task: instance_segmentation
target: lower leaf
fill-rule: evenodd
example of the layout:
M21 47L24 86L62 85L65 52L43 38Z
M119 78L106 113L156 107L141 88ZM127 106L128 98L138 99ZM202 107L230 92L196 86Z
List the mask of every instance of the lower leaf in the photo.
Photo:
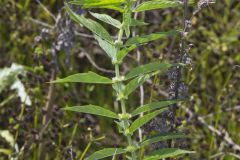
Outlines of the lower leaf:
M114 156L120 154L126 153L127 151L123 149L119 148L107 148L100 150L94 153L86 159L89 160L97 160L112 156Z
M149 155L144 158L144 160L157 160L165 158L170 158L175 157L179 155L192 153L196 153L193 151L189 151L176 148L163 148L165 149L161 149L156 151Z

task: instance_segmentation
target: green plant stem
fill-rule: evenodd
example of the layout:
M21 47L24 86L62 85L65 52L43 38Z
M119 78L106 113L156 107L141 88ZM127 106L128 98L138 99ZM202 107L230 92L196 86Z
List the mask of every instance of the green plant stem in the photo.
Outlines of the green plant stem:
M92 141L90 139L90 141L87 145L82 154L79 160L83 160L83 159L85 156L87 152L91 146L92 145Z
M121 106L122 114L126 114L127 113L126 110L125 100L123 99L121 99L120 102ZM128 135L124 135L127 137L128 145L130 146L134 146L131 135L127 134ZM128 120L124 119L122 121L124 125L124 132L126 133L127 128L128 130L129 124ZM120 77L119 65L117 63L115 66L115 73L117 78ZM117 82L118 86L118 91L119 91L118 95L121 91L121 88L122 82ZM131 152L132 156L132 159L135 160L136 160L136 154L135 152Z

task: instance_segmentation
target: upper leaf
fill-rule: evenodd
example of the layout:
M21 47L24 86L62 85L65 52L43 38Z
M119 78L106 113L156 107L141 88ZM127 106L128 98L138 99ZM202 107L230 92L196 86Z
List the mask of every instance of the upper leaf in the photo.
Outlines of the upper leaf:
M142 113L150 111L157 109L164 108L168 106L176 103L182 101L180 100L169 100L165 101L155 102L148 104L144 104L146 105L141 106L134 110L131 114L133 116L135 116Z
M165 111L167 109L162 109L158 110L154 112L150 113L139 118L134 121L129 128L129 131L131 134L139 128L151 120L159 114Z
M127 152L126 150L119 148L107 148L103 149L94 153L90 156L86 159L88 160L97 160L112 156L125 153Z
M143 142L140 143L140 146L143 146L141 147L152 144L153 143L160 142L158 141L163 141L171 139L184 138L188 137L188 136L181 133L164 133L166 134L162 134L148 139L143 141Z
M192 153L196 153L194 151L180 150L182 149L174 148L163 148L165 149L161 149L156 151L149 155L144 158L144 160L156 160L166 158L175 157L182 154Z
M77 106L64 108L64 110L72 111L76 112L85 113L97 115L103 116L111 118L113 118L117 119L118 117L118 115L111 111L102 107L94 105L85 105L83 106Z
M145 22L140 20L132 19L131 18L131 22L130 26L145 26L149 24Z
M116 19L115 19L110 16L105 14L101 14L90 12L91 15L100 20L113 26L120 29L121 26L121 22Z
M124 45L125 47L130 46L135 44L139 45L145 43L149 43L147 42L153 41L158 39L167 37L179 33L179 31L173 30L175 31L164 32L160 32L149 34L151 35L138 36L131 38L128 40L127 41Z
M169 68L173 66L172 64L166 63L154 62L152 63L151 63L137 67L133 69L127 74L125 78L126 80L140 75L148 73L159 70L164 70Z
M78 15L71 10L67 4L68 3L65 3L66 9L70 17L75 21L79 23L87 28L95 34L102 38L103 39L109 42L109 43L113 43L113 41L110 35L102 25L93 20L85 18L84 16L80 15Z
M75 1L70 1L69 3L77 5L81 5L94 7L106 6L113 5L122 4L127 0L73 0Z
M160 9L174 7L180 6L183 4L179 1L163 0L156 0L154 1L150 1L144 2L137 6L134 10L134 12L138 12L150 10L156 9Z
M90 71L91 72L85 73L80 73L72 75L62 79L56 79L58 80L51 82L54 83L69 83L67 82L72 83L72 82L79 83L87 83L104 84L112 84L112 80L106 77L101 76L95 73Z
M112 60L112 61L116 61L117 59L116 55L117 51L116 47L108 42L99 37L100 36L94 35L95 39L98 41L99 45L107 54Z
M124 96L127 97L137 88L143 84L149 77L150 79L150 75L143 75L145 76L141 76L137 77L132 80L125 86L124 91Z
M136 46L138 45L133 45L129 47L126 47L121 50L117 53L117 59L119 62L123 62L122 61L128 53L138 47Z

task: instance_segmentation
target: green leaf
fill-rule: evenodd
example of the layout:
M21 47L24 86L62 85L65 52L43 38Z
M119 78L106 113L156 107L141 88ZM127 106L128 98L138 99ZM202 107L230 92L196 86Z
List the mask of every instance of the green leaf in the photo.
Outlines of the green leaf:
M164 0L156 0L154 1L150 1L144 2L137 6L134 10L134 12L139 12L151 10L156 9L161 9L180 6L182 5L182 2L178 1Z
M126 150L119 148L107 148L103 149L94 153L90 156L86 159L88 160L97 160L112 156L125 153L127 152Z
M132 21L131 16L131 12L129 11L125 13L124 12L123 19L123 23L124 21L123 25L124 23L123 28L125 32L127 38L128 37L130 36L130 31L131 19Z
M123 62L122 61L128 53L138 47L136 46L138 45L133 45L129 47L126 47L121 50L117 53L117 59L119 62Z
M148 23L144 23L146 22L140 20L132 19L131 22L130 26L144 26L148 25Z
M107 6L112 5L122 4L126 1L124 0L73 0L75 1L70 1L69 3L77 5L83 5L91 7Z
M118 119L118 115L113 112L109 110L99 106L93 105L89 104L91 105L77 106L64 108L64 110L77 112L84 113L92 114L101 116L105 116L106 117Z
M6 149L0 148L0 153L7 155L11 155L12 154L12 150L8 149Z
M165 32L161 32L153 33L149 35L137 36L134 37L129 39L124 45L125 47L130 46L135 44L138 45L150 42L151 41L158 40L156 39L164 38L170 36L175 35L181 31L173 30L173 31Z
M105 14L101 14L90 12L91 15L100 20L113 26L120 29L121 25L121 22L115 19L110 16Z
M90 19L88 19L83 16L78 15L71 10L67 4L68 3L66 3L65 2L66 10L71 18L78 23L84 26L94 33L95 34L97 35L106 41L110 42L108 43L113 43L113 41L111 37L104 27L95 21L94 21Z
M134 77L148 73L159 70L165 70L173 66L172 64L166 63L155 62L151 63L137 67L133 69L127 74L125 78L126 80L129 79L134 78Z
M91 72L85 73L80 73L72 75L62 79L57 79L57 80L50 83L72 83L74 82L77 83L86 83L103 84L112 84L112 80L106 77L101 76L95 73L90 71Z
M165 141L171 139L184 138L188 137L188 136L181 133L165 133L167 134L162 134L148 139L143 141L143 142L140 143L140 145L141 147L152 144L153 143L155 143L161 141Z
M165 149L161 149L154 152L148 156L145 157L144 160L156 160L166 158L175 157L182 154L195 153L194 151L180 150L182 149L174 148L163 148Z
M146 80L150 78L150 75L143 75L145 76L140 76L135 78L132 80L125 86L124 91L124 96L127 97L137 88L143 84Z
M165 111L167 109L162 109L158 110L154 112L150 113L139 118L134 121L129 128L129 131L131 134L139 128L151 120L159 114Z
M117 50L115 46L109 43L98 36L96 35L94 35L95 39L98 41L99 45L107 54L112 60L112 61L116 61L117 57L116 56Z
M144 104L146 105L141 106L134 110L131 114L133 116L135 116L142 113L150 111L157 109L159 109L167 107L170 105L175 104L178 102L182 101L180 100L167 100L165 101L155 102L148 104Z

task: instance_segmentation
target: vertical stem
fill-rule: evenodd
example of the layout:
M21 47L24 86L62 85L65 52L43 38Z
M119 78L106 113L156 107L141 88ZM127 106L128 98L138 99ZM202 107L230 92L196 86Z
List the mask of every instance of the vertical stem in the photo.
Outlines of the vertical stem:
M121 106L122 114L126 114L127 113L126 110L125 100L123 99L121 99L120 102ZM117 63L115 66L115 74L116 78L119 78L120 77L120 73L119 66ZM126 135L128 143L129 146L133 146L134 145L132 139L131 135L127 134L129 135ZM124 119L122 121L124 125L124 132L128 129L129 125L129 124L128 120ZM122 92L121 89L122 82L117 82L118 88L118 94L120 94ZM134 152L130 153L132 154L132 160L136 160L136 153Z
M126 136L128 144L128 147L135 147L131 136L127 131L130 125L129 120L124 118L120 120L123 124L124 136ZM117 83L117 95L121 95L123 94L123 90L122 88L123 84L122 81L119 81L121 78L120 74L119 63L115 63L115 77L117 80L116 85ZM117 42L116 48L117 46L117 52L120 49L119 44L122 44L122 39L124 31L124 25L126 25L124 21L123 21L119 31L118 37L116 42ZM120 103L123 116L127 114L125 101L125 97L121 97L120 99ZM135 152L134 149L131 153L132 160L137 160L137 157ZM131 8L132 2L129 0L128 0L127 5L127 13Z

